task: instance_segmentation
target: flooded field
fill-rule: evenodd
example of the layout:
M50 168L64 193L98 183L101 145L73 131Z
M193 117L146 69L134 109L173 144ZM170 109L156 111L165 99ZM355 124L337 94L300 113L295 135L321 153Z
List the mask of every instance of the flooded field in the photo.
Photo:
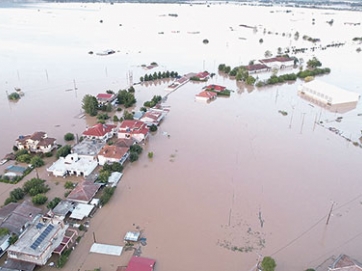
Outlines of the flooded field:
M253 270L260 256L273 256L279 271L313 269L331 256L343 253L360 260L362 192L360 183L362 150L357 144L361 135L361 105L343 114L331 112L297 96L297 88L302 82L259 88L250 88L217 72L218 65L224 63L233 67L263 58L268 49L276 56L278 47L311 48L314 44L303 39L304 35L321 39L316 46L342 42L344 46L295 55L305 61L314 56L333 71L319 79L362 95L360 56L355 50L362 45L351 41L362 33L361 25L349 25L344 22L360 22L361 14L356 12L319 10L278 7L255 7L230 4L215 5L107 4L43 4L21 5L0 7L0 100L2 133L0 144L0 157L10 153L16 137L41 130L64 145L63 136L68 132L80 134L96 120L82 115L81 102L85 94L95 95L109 89L117 91L139 81L140 76L159 71L176 71L181 74L206 70L216 75L206 83L224 85L232 91L230 98L219 98L208 104L195 102L195 95L200 92L205 83L188 83L169 95L166 102L171 110L155 134L143 145L144 153L137 162L126 166L122 180L109 204L98 210L91 220L88 231L71 255L65 270L92 270L100 266L103 271L112 271L128 262L132 252L126 252L119 257L89 253L94 234L100 243L123 245L123 235L130 230L140 229L147 242L138 249L142 256L156 259L156 271L213 270ZM166 95L167 81L151 84L135 84L136 110L155 95ZM39 173L52 185L51 197L64 194L63 179L49 177L42 168ZM25 95L16 103L7 101L7 95L15 88L21 88ZM0 183L0 200L5 200L14 187ZM94 53L112 48L117 53L100 57ZM159 66L151 71L141 67L156 61ZM297 72L298 68L285 70L279 73ZM148 151L155 152L152 160L147 157ZM327 225L328 214L332 205L333 211ZM270 73L257 75L268 79ZM339 134L329 130L330 126L338 130ZM301 38L293 39L297 30ZM240 25L256 26L255 30ZM326 23L333 19L333 25Z

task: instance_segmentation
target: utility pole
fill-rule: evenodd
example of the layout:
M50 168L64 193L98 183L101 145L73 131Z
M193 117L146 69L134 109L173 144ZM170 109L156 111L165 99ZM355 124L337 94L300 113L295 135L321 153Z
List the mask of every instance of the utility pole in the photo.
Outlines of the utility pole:
M303 126L304 126L304 122L305 114L307 113L302 113L303 116L302 119L301 127L300 134L302 134Z
M330 219L333 209L335 203L333 200L331 207L327 218L326 225L328 225Z

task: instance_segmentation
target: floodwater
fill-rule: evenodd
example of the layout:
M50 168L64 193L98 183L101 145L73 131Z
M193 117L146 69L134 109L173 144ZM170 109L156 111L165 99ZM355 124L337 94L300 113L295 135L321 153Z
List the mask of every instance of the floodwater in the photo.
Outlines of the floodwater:
M138 249L142 256L156 259L157 271L212 270L253 270L260 256L272 256L276 261L278 271L313 269L331 256L345 253L360 260L361 227L362 218L361 167L362 149L358 145L361 127L361 105L343 114L328 111L300 98L297 94L299 82L261 88L246 87L218 73L216 68L222 63L233 67L263 58L268 49L275 55L278 48L293 46L311 48L313 44L303 39L304 35L320 39L322 47L334 42L343 42L344 46L295 55L305 61L314 56L333 71L319 79L362 95L361 55L355 51L360 45L351 41L362 33L362 25L346 25L345 22L359 23L361 17L359 12L275 7L261 7L230 4L200 5L155 4L82 4L25 4L3 5L0 9L0 117L1 131L0 156L10 152L17 136L43 130L63 144L63 137L67 132L80 133L95 120L81 116L81 101L85 94L95 95L109 89L117 91L139 81L139 77L157 71L176 71L181 74L206 70L217 74L207 84L220 84L233 91L229 98L218 98L210 104L195 102L195 97L206 83L188 83L169 95L166 104L172 109L155 134L150 137L139 160L125 168L123 177L110 203L99 210L91 220L88 231L71 255L65 270L92 270L99 267L106 271L116 270L117 266L126 265L132 253L127 251L119 257L88 253L92 242L122 245L126 231L140 229L147 242ZM136 85L136 110L154 95L166 95L167 81L158 84ZM17 102L9 102L5 96L19 87L26 94ZM49 178L53 189L63 196L62 179ZM107 56L99 56L94 53L112 48L117 53ZM1 183L1 200L13 187ZM141 67L155 61L160 66L150 71ZM257 30L238 26L242 25L257 26ZM338 129L339 134L329 131L329 126ZM147 157L148 151L155 152L152 160ZM300 34L299 40L293 39L296 31ZM271 74L257 74L263 79ZM298 72L289 69L280 73ZM334 19L333 26L326 23ZM280 111L289 113L284 117ZM177 13L177 17L167 15Z

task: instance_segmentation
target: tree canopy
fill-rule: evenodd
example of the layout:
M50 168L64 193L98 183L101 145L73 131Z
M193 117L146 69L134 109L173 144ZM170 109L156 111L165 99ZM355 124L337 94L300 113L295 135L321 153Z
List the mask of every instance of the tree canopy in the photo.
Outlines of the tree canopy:
M267 257L264 257L261 263L262 270L265 271L274 271L276 266L275 260L271 257L269 256L265 256Z
M95 116L97 115L98 107L98 103L97 98L91 95L87 94L88 95L85 95L82 101L83 102L82 107L85 112L91 116Z

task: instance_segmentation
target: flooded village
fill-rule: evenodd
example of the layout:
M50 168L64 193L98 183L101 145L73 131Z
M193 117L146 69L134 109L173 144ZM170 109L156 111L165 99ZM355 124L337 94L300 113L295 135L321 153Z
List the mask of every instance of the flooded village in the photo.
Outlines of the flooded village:
M1 270L94 270L111 271L196 269L200 270L343 270L360 267L361 219L361 127L360 34L360 13L346 10L311 9L286 6L254 6L235 3L219 4L53 3L32 3L19 6L0 6L3 41L0 45L1 95L0 99L2 134L0 147L1 243ZM320 74L302 76L304 72L320 68ZM230 14L219 22L214 21L221 14ZM264 259L272 260L271 269Z

